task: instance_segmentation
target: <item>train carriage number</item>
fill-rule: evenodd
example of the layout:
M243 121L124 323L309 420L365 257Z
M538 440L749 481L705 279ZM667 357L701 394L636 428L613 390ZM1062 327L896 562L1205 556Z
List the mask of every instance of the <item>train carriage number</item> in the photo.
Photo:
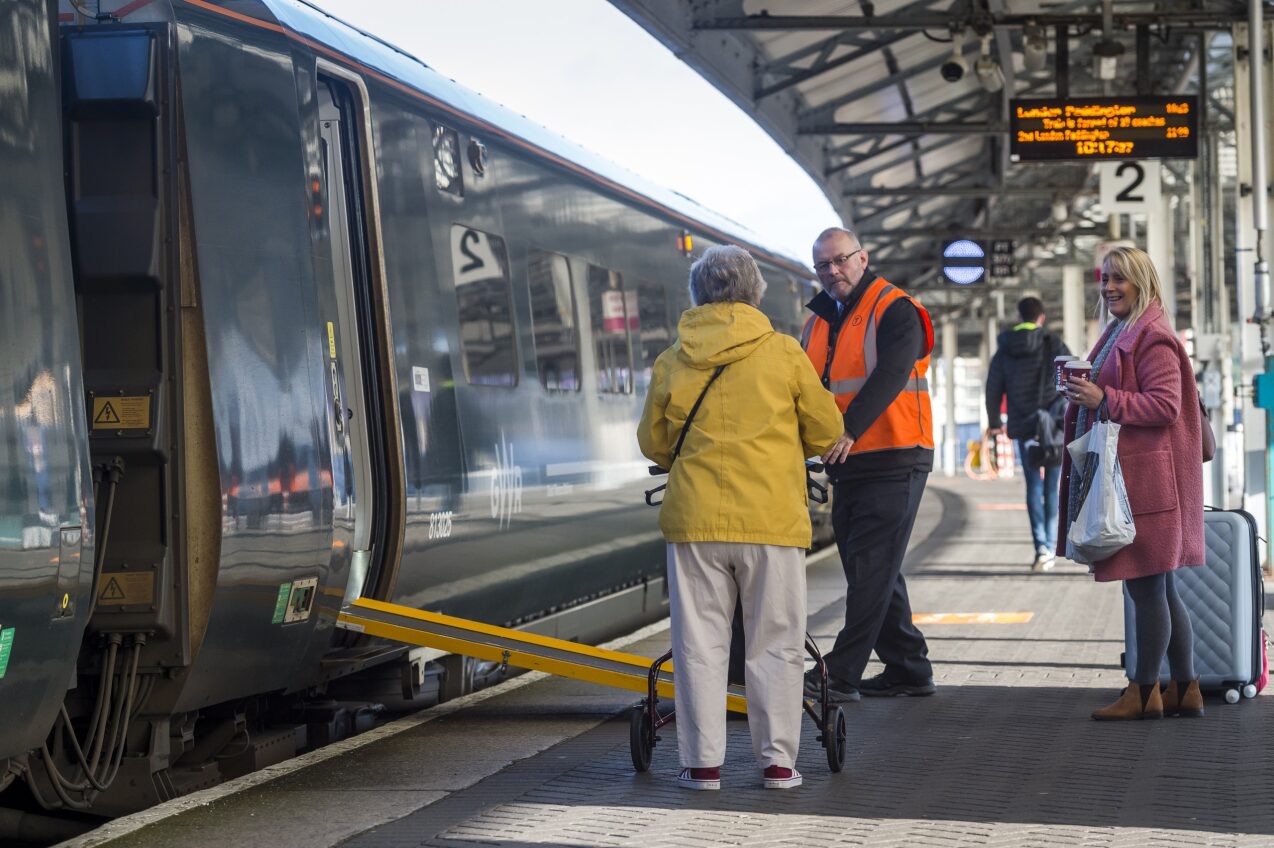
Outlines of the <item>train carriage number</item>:
M453 511L444 511L430 514L428 536L429 539L441 539L450 537L452 533L452 527Z

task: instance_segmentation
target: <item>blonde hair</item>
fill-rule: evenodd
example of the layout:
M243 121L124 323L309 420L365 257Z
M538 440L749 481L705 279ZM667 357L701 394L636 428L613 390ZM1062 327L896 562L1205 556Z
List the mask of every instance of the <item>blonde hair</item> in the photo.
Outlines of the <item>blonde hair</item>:
M1129 325L1141 317L1152 302L1157 302L1166 314L1168 310L1160 278L1149 255L1145 251L1132 247L1120 246L1112 249L1103 260L1102 267L1104 275L1113 272L1133 285L1137 293L1137 297L1127 321Z

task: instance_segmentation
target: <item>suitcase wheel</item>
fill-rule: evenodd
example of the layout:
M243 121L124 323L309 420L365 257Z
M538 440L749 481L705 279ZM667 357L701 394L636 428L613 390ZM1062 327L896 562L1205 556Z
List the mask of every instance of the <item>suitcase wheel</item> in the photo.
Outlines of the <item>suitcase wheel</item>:
M1246 684L1242 690L1242 696L1249 699L1256 697L1257 691L1255 684Z
M1238 690L1232 688L1226 690L1224 695L1225 699L1228 704L1236 704L1240 699L1240 694Z

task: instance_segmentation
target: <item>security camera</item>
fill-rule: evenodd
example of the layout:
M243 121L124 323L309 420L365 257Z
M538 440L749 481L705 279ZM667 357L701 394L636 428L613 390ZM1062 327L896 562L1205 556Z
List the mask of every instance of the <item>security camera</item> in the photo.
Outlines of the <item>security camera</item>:
M963 46L965 38L965 33L963 29L951 29L952 52L945 62L940 66L940 72L944 80L951 83L959 81L969 69L968 65L963 56Z
M1048 45L1043 30L1038 27L1027 27L1023 34L1023 62L1024 70L1028 73L1034 73L1044 70L1048 61Z
M968 66L962 55L958 51L954 53L941 65L940 70L942 77L948 82L954 83L962 79L968 68Z
M981 53L974 66L975 71L983 88L987 91L992 93L1000 91L1004 86L1005 81L1003 72L999 64L991 54L991 34L986 34L982 39Z
M1101 80L1113 80L1116 76L1118 59L1125 53L1123 44L1111 38L1104 37L1094 45L1092 50L1094 75Z

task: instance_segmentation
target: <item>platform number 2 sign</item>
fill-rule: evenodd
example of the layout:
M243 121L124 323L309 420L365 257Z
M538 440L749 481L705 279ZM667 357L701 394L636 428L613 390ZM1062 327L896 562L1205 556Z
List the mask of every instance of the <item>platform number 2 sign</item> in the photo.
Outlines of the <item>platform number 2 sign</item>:
M1153 214L1161 208L1161 188L1160 163L1156 160L1102 162L1100 166L1100 189L1102 210L1108 214L1122 213L1129 214Z

